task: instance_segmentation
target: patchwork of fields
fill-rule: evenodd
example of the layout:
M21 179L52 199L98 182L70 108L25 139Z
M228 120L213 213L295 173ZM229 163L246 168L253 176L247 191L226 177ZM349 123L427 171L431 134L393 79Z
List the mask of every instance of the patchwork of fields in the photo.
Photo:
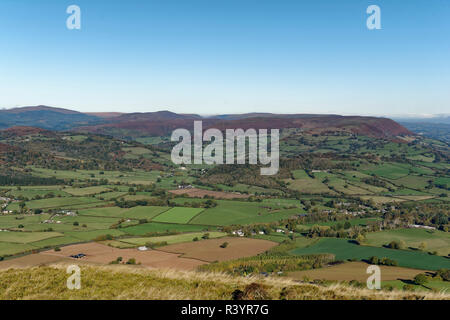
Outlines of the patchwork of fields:
M387 244L392 241L402 241L405 243L406 247L412 250L418 250L421 244L425 243L427 251L437 251L438 254L442 256L448 256L450 253L450 232L434 231L414 228L416 229L399 229L379 232L369 233L367 236L367 244L374 246L382 246Z
M170 268L193 270L202 265L260 255L288 257L329 253L345 263L329 267L320 263L296 266L297 271L304 267L312 270L291 272L288 276L301 279L305 276L313 279L365 281L365 261L373 256L395 260L399 267L382 267L383 281L399 287L419 273L450 267L450 237L448 232L449 176L450 165L442 160L442 155L419 144L375 141L369 138L343 134L334 136L308 135L298 132L282 132L281 151L286 160L278 175L272 178L263 178L247 167L235 171L204 165L190 165L180 168L168 164L170 154L163 152L169 139L152 137L140 138L142 142L154 145L162 143L157 150L148 146L121 141L111 154L120 157L120 163L111 170L87 170L95 165L68 170L66 165L51 170L27 163L23 168L31 177L60 179L61 185L35 186L0 186L1 196L5 199L0 217L0 259L0 269L12 266L24 267L70 260L69 254L83 253L88 255L79 263L109 264L121 257L120 264L131 258L145 267ZM441 230L405 229L411 223L430 225ZM89 141L87 135L68 136L72 143ZM272 258L266 267L269 271L283 269ZM405 245L401 249L389 249L385 246L394 240ZM358 236L363 237L363 246L354 243ZM239 272L251 273L245 263ZM123 163L140 166L126 168ZM433 282L433 289L443 285ZM144 246L151 250L139 251Z
M70 196L30 201L26 202L26 206L37 207L42 203L54 209L44 209L44 213L38 215L28 214L4 215L0 216L0 226L9 229L0 233L0 256L18 254L29 251L81 242L92 241L103 237L126 238L147 236L149 243L153 241L147 235L152 235L176 233L187 233L185 241L191 241L196 237L188 234L194 232L212 232L219 226L228 224L277 221L303 212L298 202L291 202L284 200L260 203L225 200L218 200L217 207L206 209L200 208L148 206L139 206L131 208L123 208L111 206L105 207L90 207L90 203L100 201L95 197L81 196L82 192L78 191L79 196L74 197ZM72 203L78 204L84 200L88 208L82 209L66 209ZM45 210L57 211L62 209L71 210L71 214L61 213L46 213ZM106 188L89 188L88 192L106 192ZM197 200L187 198L174 199L180 203ZM142 241L129 240L127 243L143 244ZM288 206L295 205L299 207L290 209L282 209ZM17 203L13 204L18 207Z
M357 245L346 239L324 238L326 239L321 239L316 243L308 247L296 249L292 250L292 254L301 255L319 253L330 253L335 255L337 260L344 260L355 259L360 260L362 259L369 260L373 255L380 258L385 257L397 261L399 266L402 267L413 268L427 270L450 269L450 260L444 257L432 255L427 253L403 250L390 249L379 247Z
M235 259L255 255L264 252L277 244L275 243L263 240L259 240L243 238L225 238L221 239L202 240L199 242L192 242L180 244L174 244L163 247L157 250L140 251L134 248L125 246L111 246L99 243L88 243L72 245L62 247L60 251L49 250L15 259L3 261L0 261L0 269L5 269L13 267L23 268L60 262L67 262L71 261L70 256L82 253L86 256L82 260L77 260L77 263L109 264L119 258L124 263L134 258L136 264L148 267L170 269L192 270L204 264L218 260L231 259ZM183 239L186 235L163 237L157 240L163 240L175 243L189 241L187 238ZM149 239L135 238L125 240L128 241L134 241L132 245L139 245ZM210 236L215 237L222 237L224 233L211 233ZM221 244L225 241L229 243L229 247L222 249ZM197 234L189 234L189 236L194 236Z

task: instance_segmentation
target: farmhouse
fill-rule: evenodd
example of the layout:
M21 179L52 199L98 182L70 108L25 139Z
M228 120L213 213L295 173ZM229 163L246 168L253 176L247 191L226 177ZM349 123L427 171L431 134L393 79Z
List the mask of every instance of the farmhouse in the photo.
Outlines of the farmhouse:
M233 231L232 233L233 235L237 235L241 237L243 237L246 235L241 231L243 230L236 230L238 231Z
M178 185L178 189L191 189L194 187L191 185Z

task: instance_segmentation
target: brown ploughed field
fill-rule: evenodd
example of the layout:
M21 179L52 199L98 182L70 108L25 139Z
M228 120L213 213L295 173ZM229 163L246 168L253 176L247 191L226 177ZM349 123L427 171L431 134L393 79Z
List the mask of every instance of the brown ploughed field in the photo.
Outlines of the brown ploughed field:
M201 265L207 263L198 260L179 257L179 254L158 251L156 250L140 251L136 249L122 249L114 248L94 242L94 243L79 244L61 247L61 251L57 251L51 250L18 258L0 262L0 269L16 268L23 268L62 262L71 262L83 264L86 263L100 264L104 265L116 260L119 256L123 258L122 262L126 262L133 257L136 262L145 267L161 268L166 269L192 270ZM85 254L85 257L78 259L70 257L70 255Z
M166 252L181 254L181 257L186 258L198 259L204 261L210 262L219 261L223 261L235 259L257 255L266 251L277 245L277 243L265 240L231 237L227 237L228 238L213 239L194 242L183 243L170 245L159 248L158 250ZM229 245L225 248L219 247L226 241Z
M0 261L0 270L12 268L25 268L50 264L59 262L64 261L71 261L62 257L46 255L39 253L37 254L32 254L17 258L8 260Z

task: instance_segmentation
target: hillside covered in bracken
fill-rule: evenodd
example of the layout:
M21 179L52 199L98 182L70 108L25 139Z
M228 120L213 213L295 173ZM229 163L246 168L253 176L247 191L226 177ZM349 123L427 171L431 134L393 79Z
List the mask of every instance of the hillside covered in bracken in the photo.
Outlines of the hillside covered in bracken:
M351 116L303 114L287 114L253 113L234 115L230 114L210 116L206 117L194 114L179 114L168 111L164 111L141 113L82 113L66 109L42 106L0 110L0 130L18 126L22 129L13 129L12 134L26 134L33 127L54 130L72 130L111 135L117 137L127 136L133 138L147 136L165 136L170 135L172 131L178 128L184 128L192 130L194 120L203 120L203 129L216 128L223 130L240 128L245 129L253 128L258 129L281 129L296 128L308 133L319 134L333 132L345 132L372 137L393 139L397 136L412 135L410 131L394 121L386 118Z
M194 120L203 120L203 129L214 128L221 130L241 128L245 130L252 128L255 129L284 129L293 128L300 129L308 133L312 133L316 134L334 132L345 132L379 138L394 138L400 135L411 135L411 132L394 121L389 119L383 118L364 117L324 116L292 115L288 118L280 115L275 115L263 117L255 117L241 118L230 120L222 120L219 116L211 118L202 119L197 117L169 117L162 122L159 117L146 116L145 114L138 117L133 117L132 120L121 120L122 116L114 119L112 123L80 128L80 131L110 134L114 135L115 130L118 134L123 130L127 130L127 134L136 137L150 135L155 136L168 135L174 130L178 128L185 128L189 130L193 130L193 124Z

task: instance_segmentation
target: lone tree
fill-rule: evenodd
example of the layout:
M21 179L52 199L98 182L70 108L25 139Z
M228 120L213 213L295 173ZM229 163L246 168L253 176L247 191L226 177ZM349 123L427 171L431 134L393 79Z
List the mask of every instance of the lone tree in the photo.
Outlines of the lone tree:
M206 240L210 238L210 234L209 233L205 233L202 237L202 239Z
M428 282L429 278L424 274L419 274L414 277L414 282L416 285L420 285L422 286L426 284Z
M388 248L395 249L401 249L405 248L406 245L404 241L391 241L387 246Z
M375 265L376 265L380 262L379 261L378 257L374 256L373 256L369 259L369 263Z
M425 251L427 247L427 243L426 242L422 242L419 246L419 250L424 251Z
M361 245L365 240L365 237L361 234L360 234L356 237L355 241L359 244L357 245Z

